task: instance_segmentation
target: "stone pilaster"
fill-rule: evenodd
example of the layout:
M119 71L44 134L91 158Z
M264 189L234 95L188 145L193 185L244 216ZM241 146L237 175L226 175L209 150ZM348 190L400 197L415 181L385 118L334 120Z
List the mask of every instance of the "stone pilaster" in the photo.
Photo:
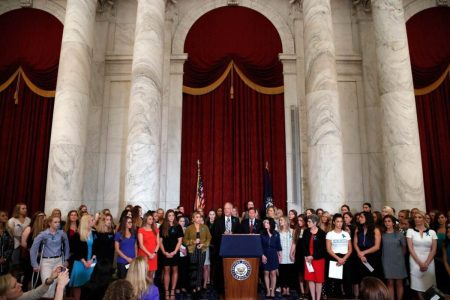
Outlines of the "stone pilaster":
M90 85L94 35L94 26L97 2L96 0L68 0L67 3L59 66L50 147L45 209L48 212L57 207L64 212L78 207L82 201L84 161L86 142L88 111L90 100Z
M425 209L423 178L417 118L407 37L404 17L403 4L402 0L372 0L372 10L374 26L377 61L382 118L385 185L385 203L398 209L417 207L421 209Z
M132 81L130 97L128 120L128 133L126 163L125 192L125 202L142 207L144 212L149 209L155 209L159 205L160 187L161 141L161 114L164 34L165 0L138 0L132 70Z
M305 72L306 86L306 95L308 122L308 168L310 195L310 205L315 208L320 207L331 212L336 212L345 201L345 194L343 164L343 153L341 123L339 111L339 97L337 87L337 78L335 62L335 50L333 36L330 0L303 0L304 29Z

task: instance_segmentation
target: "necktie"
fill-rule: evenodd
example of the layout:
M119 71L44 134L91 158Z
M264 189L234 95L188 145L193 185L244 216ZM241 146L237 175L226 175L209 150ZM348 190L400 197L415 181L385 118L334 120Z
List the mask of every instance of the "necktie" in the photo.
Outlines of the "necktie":
M255 221L251 220L250 221L250 233L253 233L253 229L254 227L253 222Z
M227 217L226 220L226 231L229 233L231 233L231 222L230 217Z

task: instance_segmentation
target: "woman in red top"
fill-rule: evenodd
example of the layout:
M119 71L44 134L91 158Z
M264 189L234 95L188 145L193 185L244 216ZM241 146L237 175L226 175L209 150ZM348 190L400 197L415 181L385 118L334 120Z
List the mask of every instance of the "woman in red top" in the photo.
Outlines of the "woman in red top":
M153 278L153 274L157 269L157 254L159 247L159 231L154 222L154 219L152 214L148 212L144 215L143 224L145 225L138 230L138 241L139 245L138 256L142 256L147 258L148 262L148 270L150 278Z

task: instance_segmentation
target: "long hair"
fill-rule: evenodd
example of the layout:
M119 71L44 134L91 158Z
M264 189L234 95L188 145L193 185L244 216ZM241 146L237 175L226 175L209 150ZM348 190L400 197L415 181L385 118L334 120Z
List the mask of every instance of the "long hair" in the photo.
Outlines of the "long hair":
M382 225L381 230L382 228L382 232L386 232L387 230L387 229L384 223L386 219L390 219L393 224L393 228L394 232L399 232L400 230L398 222L395 221L397 221L393 215L388 214L383 217Z
M96 227L96 231L99 233L108 233L113 232L114 229L113 224L113 218L111 214L107 213L105 214L101 214L97 222ZM109 217L111 218L111 224L109 228L106 225L106 218Z
M70 217L70 216L72 213L76 213L78 218L77 219L76 223L77 225L77 229L79 226L79 218L78 211L76 210L70 210L67 215L66 222L64 226L64 230L66 233L69 232L71 224Z
M141 299L143 295L147 292L148 288L152 283L150 278L148 276L148 263L146 258L141 256L137 256L131 263L127 273L126 279L132 284L133 288L133 294L137 299Z
M364 215L365 219L365 223L363 224L358 224L358 232L364 232L364 227L368 228L367 229L366 237L372 240L373 240L375 236L375 227L374 219L372 213L368 212L361 212L360 215Z
M169 235L169 231L170 227L171 227L169 223L168 216L171 213L173 213L175 218L174 218L172 226L174 226L178 225L178 222L175 216L175 211L171 209L170 209L166 211L164 220L161 228L162 236L163 237L168 237Z
M281 222L280 221L280 226L279 231L282 232L289 232L290 227L290 223L288 218L287 216L284 216L280 217L280 220L283 219L285 223L285 225L283 226L281 226Z
M138 204L131 209L133 225L133 228L141 227L146 224L145 223L140 216L141 207Z
M294 239L295 243L297 243L299 239L302 232L303 231L307 228L307 222L306 215L304 214L299 214L297 218L297 222L295 226L294 235ZM303 227L300 227L298 224L298 220L301 219L302 219L304 224Z
M420 215L422 216L425 228L427 228L427 230L430 226L426 220L425 215L425 213L421 211L418 211L412 216L414 224L415 227L415 223L414 219L415 215L419 214Z
M26 204L24 203L17 203L14 208L13 210L13 214L12 214L14 218L19 218L20 216L20 207L22 206L26 206Z
M121 236L121 238L125 238L127 228L127 224L128 220L132 221L132 218L127 216L125 216L122 221L119 225L119 229L118 232L120 232ZM133 229L130 229L130 232L133 236L134 232L131 230Z
M47 227L47 221L46 216L42 211L38 211L33 214L30 224L31 233L30 233L33 239L40 233L46 229Z
M331 222L331 229L334 230L335 228L335 223L336 219L341 218L343 223L342 228L343 232L344 230L345 232L346 226L343 216L339 213L335 213L337 214L334 214Z
M148 211L144 216L142 224L144 228L147 224L147 221L149 217L151 217L153 218L153 222L150 226L151 230L156 234L156 229L155 218L153 216L153 211Z
M264 226L264 221L268 221L270 226L269 230L270 234L273 234L275 230L275 221L274 219L269 217L270 218L266 218L263 222L263 227L262 234L264 235L268 235L266 228Z
M360 285L360 299L363 300L389 300L390 296L389 291L385 284L379 279L374 277L368 276L362 280L362 281Z
M92 217L93 219L92 215L88 214L84 214L81 218L79 227L78 229L81 241L86 242L88 239L91 232L91 228L89 226L89 222Z

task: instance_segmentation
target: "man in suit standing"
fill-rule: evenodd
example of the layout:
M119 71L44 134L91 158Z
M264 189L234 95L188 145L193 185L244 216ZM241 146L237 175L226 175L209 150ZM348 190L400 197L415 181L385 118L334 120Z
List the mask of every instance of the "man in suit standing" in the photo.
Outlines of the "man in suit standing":
M262 226L261 220L257 219L256 218L256 210L254 207L250 208L249 208L248 212L249 218L243 220L241 224L241 232L245 234L259 234L261 230L261 224Z
M239 218L235 217L231 215L233 206L230 202L225 202L223 210L223 215L219 219L215 221L214 226L214 232L212 237L212 241L214 252L214 264L215 268L214 277L214 285L216 290L219 294L223 294L224 290L223 263L223 259L219 255L222 237L223 234L234 234L240 232L240 225Z

